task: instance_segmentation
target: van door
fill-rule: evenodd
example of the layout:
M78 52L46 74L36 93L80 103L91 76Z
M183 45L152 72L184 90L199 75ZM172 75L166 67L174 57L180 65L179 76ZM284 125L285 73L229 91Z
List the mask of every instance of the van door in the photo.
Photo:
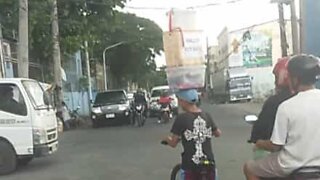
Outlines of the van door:
M18 86L13 83L1 83L0 86L0 137L1 137L9 141L13 146L18 156L19 155L28 155L33 154L33 142L31 120L31 114L26 101Z

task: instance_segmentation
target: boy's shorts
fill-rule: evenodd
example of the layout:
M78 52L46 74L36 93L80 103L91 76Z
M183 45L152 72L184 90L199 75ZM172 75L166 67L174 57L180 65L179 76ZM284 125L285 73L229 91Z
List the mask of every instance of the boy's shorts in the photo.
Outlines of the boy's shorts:
M256 176L261 177L267 178L284 177L289 176L283 170L283 169L279 163L278 158L279 153L271 153L271 154L261 159L256 160L247 162L247 166L248 170Z
M182 170L181 168L181 180L198 180L202 179L201 176L200 172L196 171L186 170ZM208 170L207 177L208 180L215 180L216 174L216 170L215 168L211 168L213 169Z

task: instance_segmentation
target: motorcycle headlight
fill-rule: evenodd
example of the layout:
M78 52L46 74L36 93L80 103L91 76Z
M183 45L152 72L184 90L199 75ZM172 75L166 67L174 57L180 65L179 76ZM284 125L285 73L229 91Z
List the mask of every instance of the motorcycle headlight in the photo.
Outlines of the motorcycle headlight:
M34 145L36 145L45 144L46 142L46 131L44 129L36 128L34 129L33 130L33 141Z
M92 110L93 113L97 114L101 114L102 112L101 108L99 107L93 107Z
M137 111L138 110L141 110L142 108L142 106L140 105L138 106L136 106Z

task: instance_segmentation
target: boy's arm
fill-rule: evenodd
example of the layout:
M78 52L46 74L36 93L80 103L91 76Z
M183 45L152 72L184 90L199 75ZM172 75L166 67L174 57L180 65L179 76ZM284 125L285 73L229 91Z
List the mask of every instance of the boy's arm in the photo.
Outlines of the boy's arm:
M174 148L176 147L180 140L180 136L173 134L172 134L168 136L163 140L165 141L169 144L168 145Z
M180 140L180 138L182 135L185 129L184 120L184 118L180 116L178 116L175 120L173 125L171 131L172 134L164 138L163 141L165 141L169 144L168 145L174 148L176 147Z
M210 123L211 129L212 127L212 132L215 137L220 137L222 133L222 132L217 126L213 120L210 114L208 113L206 113L206 115Z

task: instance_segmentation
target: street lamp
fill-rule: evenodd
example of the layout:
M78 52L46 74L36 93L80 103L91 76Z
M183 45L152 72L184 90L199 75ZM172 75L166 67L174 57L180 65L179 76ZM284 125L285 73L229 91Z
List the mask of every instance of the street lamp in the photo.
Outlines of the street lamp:
M105 48L103 52L103 66L104 82L104 86L106 92L107 89L107 79L106 64L106 55L105 57L106 51L121 45L125 43L127 43L123 41L112 45Z

